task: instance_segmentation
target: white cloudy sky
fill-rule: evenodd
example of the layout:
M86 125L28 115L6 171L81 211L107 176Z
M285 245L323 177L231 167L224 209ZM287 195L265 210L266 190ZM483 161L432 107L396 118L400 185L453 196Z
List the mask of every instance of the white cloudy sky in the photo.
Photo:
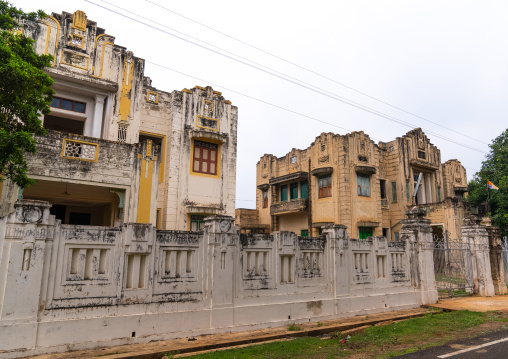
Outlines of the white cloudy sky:
M441 149L443 161L457 157L466 167L469 179L480 168L490 142L508 127L508 1L459 1L358 0L314 1L248 1L89 0L10 0L27 12L41 8L48 13L81 10L109 34L116 37L115 43L126 47L137 56L194 77L188 76L147 63L146 75L151 77L155 87L167 91L210 85L239 107L237 186L237 207L255 208L255 164L264 153L282 156L294 148L305 148L322 132L344 133L363 130L376 141L389 141L416 127L422 127L433 143ZM213 46L242 57L271 69L293 78L290 82L166 34L174 34L209 48ZM386 115L379 116L338 101L338 97ZM152 26L147 26L108 11L94 3L128 15ZM275 107L241 95L247 95L280 107ZM385 116L409 123L405 125L390 121ZM268 55L273 54L300 67ZM449 141L458 142L475 149L467 148ZM262 49L263 53L243 43ZM132 13L119 10L117 5ZM205 44L188 36L210 43ZM214 31L196 21L221 32Z

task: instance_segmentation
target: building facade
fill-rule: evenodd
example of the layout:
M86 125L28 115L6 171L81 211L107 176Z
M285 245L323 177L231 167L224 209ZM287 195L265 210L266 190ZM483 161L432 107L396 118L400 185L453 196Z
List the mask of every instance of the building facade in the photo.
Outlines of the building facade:
M264 226L269 226L270 231L292 231L302 236L318 236L325 225L334 224L346 225L351 236L362 239L372 236L384 236L394 240L398 239L404 212L414 205L424 208L432 222L433 232L440 237L445 229L453 236L460 236L460 228L464 214L464 205L462 198L467 190L466 171L457 159L442 163L440 150L433 145L421 129L416 129L392 141L375 143L363 132L354 132L344 135L323 133L305 150L293 149L283 157L278 158L270 154L265 154L256 165L257 198L255 211L248 216L249 210L241 210L244 220L238 223L246 232L250 228L262 230ZM414 192L419 181L418 191Z
M209 87L196 87L180 91L164 92L152 86L150 78L144 76L145 61L115 42L115 38L86 17L84 12L54 14L41 21L23 23L23 32L34 40L37 53L51 55L55 59L47 72L53 79L55 93L50 113L41 120L49 133L37 139L37 153L27 157L29 177L38 180L37 185L21 190L6 182L2 187L1 217L11 212L16 199L46 200L53 204L51 213L64 224L115 226L127 222L150 223L162 229L200 230L206 214L234 215L235 200L237 109L218 92Z

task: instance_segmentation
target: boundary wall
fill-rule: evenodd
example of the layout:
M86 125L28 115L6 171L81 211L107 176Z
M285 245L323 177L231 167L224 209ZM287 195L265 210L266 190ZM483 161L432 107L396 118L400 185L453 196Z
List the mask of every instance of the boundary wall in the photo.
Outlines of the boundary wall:
M15 206L15 212L0 219L0 358L13 358L38 354L144 342L196 335L284 325L297 322L314 321L416 307L438 301L434 275L430 221L423 218L423 211L416 209L409 211L401 232L401 241L390 241L382 236L362 240L349 238L345 225L329 225L322 236L311 238L300 237L290 232L275 232L271 234L239 234L231 216L207 217L204 232L156 230L149 224L128 223L120 227L105 227L62 225L49 213L50 203L41 201L19 200Z

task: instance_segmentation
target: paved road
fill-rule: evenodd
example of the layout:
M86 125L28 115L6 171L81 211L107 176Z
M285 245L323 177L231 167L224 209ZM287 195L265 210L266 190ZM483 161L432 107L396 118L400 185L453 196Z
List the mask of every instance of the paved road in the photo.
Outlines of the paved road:
M432 348L422 351L397 357L402 359L425 359L436 358L443 359L447 358L454 359L475 359L479 358L488 359L504 359L508 358L508 330L498 332L479 336L474 338L457 341L449 343L443 346Z

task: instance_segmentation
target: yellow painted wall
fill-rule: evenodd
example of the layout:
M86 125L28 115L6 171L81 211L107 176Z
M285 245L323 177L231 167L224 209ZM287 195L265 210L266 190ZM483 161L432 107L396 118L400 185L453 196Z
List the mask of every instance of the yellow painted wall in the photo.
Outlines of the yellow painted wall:
M150 223L150 211L151 205L152 187L153 165L154 162L145 159L141 159L141 165L140 176L139 189L138 204L137 223Z
M123 74L122 89L121 93L120 102L120 107L119 112L122 120L127 121L130 114L131 104L131 99L132 85L134 69L134 60L129 63L126 59L124 63Z

